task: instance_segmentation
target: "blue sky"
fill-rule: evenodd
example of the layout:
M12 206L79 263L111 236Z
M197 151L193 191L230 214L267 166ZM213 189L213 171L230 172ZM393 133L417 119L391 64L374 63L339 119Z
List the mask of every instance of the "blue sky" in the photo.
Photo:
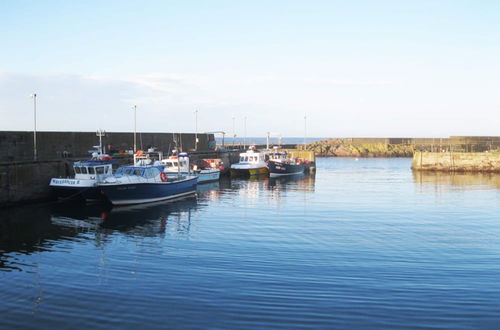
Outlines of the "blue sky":
M232 117L235 117L236 134L243 136L243 118L247 116L247 136L263 136L266 131L279 132L286 136L303 136L303 114L307 114L308 136L411 136L498 135L500 99L500 2L491 1L71 1L0 1L0 130L28 130L32 128L32 104L28 94L36 90L38 96L38 130L94 130L99 127L111 131L129 131L133 129L132 104L138 104L138 129L145 131L194 131L194 110L198 110L199 131L232 130Z

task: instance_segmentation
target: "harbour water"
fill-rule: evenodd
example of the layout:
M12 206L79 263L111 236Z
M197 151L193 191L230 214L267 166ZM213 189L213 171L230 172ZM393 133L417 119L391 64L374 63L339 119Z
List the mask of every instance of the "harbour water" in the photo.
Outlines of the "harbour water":
M107 207L48 204L0 211L0 327L5 328L231 328L357 328L492 328L500 323L500 211L500 175L411 173L409 159L329 159L317 159L317 175L272 179L232 180L201 186L196 199L111 209Z

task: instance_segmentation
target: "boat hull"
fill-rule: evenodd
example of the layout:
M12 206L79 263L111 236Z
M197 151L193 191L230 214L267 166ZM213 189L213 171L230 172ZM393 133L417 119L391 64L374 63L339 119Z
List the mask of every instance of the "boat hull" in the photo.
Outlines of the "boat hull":
M100 187L105 197L114 205L124 205L146 203L179 198L185 196L191 195L196 193L197 178L193 176L185 179L172 182L139 183L115 184L111 184L101 185Z
M55 198L60 199L82 199L88 202L96 202L102 200L101 190L96 185L95 181L93 180L67 179L53 178L49 186L52 194Z
M221 171L217 169L211 169L207 170L195 171L194 173L190 172L184 172L164 171L169 175L193 175L197 177L198 179L198 184L212 182L217 181L220 179L220 175Z
M198 179L198 183L205 183L217 181L220 179L220 170L213 170L205 172L203 171L199 173L195 173Z
M292 175L304 173L305 168L305 164L291 164L278 162L274 162L270 161L268 164L270 176L272 177L281 176Z
M232 177L245 177L256 176L265 175L269 173L268 168L266 167L261 167L259 168L232 168L230 169L230 173Z

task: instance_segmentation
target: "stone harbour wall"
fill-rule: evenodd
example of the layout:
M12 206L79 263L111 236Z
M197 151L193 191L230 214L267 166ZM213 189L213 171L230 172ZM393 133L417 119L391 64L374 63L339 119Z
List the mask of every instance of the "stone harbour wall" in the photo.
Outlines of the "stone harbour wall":
M19 203L23 201L39 201L48 199L50 196L49 184L52 177L67 177L72 172L70 163L61 160L59 161L20 162L0 164L0 208Z
M79 157L87 158L89 155L88 151L94 146L99 145L99 139L94 132L56 132L42 131L37 133L37 148L38 160L52 160L64 158ZM33 132L23 131L0 131L0 162L9 162L16 161L33 160L33 151L34 147ZM174 138L178 141L178 147L185 151L189 151L195 148L195 133L141 133L137 132L137 149L146 149L150 147L154 147L166 154L175 147ZM106 134L102 139L104 147L111 146L114 152L133 149L133 133L127 132L106 132ZM215 146L213 134L200 134L198 135L198 151L204 151L213 150Z
M500 152L478 152L474 153L470 152L415 152L413 158L412 169L422 171L437 171L460 172L500 172Z

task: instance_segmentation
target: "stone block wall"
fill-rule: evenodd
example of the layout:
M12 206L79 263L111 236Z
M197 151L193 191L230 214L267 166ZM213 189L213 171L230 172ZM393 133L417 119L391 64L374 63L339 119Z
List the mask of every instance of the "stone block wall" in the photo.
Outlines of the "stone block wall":
M39 160L52 160L67 157L89 157L88 150L99 144L99 139L94 132L37 132L37 151ZM0 131L0 162L8 162L29 160L33 160L33 151L34 147L33 138L33 132L21 131ZM174 148L174 138L179 141L179 145L185 152L195 148L195 134L191 133L137 133L137 149L146 149L149 147L155 147L166 153L170 151ZM125 132L107 132L103 139L103 145L107 146L110 145L116 150L120 150L133 149L133 133ZM198 134L198 150L203 151L207 151L214 148L213 139L213 134Z
M500 153L492 152L476 152L478 153L466 152L415 152L413 157L412 168L416 170L460 172L500 172Z
M70 171L70 164L64 161L41 161L39 162L20 162L8 164L0 164L0 208L6 206L24 201L34 201L47 199L50 195L49 184L52 177L65 177L69 175Z

